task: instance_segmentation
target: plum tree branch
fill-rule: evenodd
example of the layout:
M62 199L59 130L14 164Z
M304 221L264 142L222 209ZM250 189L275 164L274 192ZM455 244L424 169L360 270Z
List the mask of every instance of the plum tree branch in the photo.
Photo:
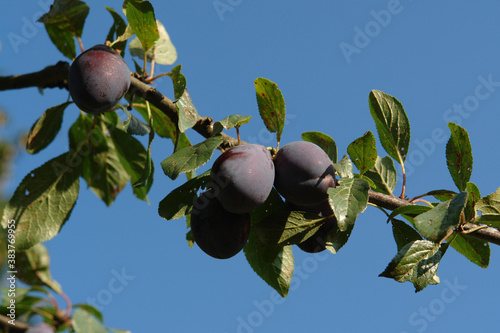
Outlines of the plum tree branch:
M16 319L15 324L15 325L10 324L9 321L12 320L8 317L4 315L0 315L0 327L4 328L3 329L2 331L8 333L19 333L28 331L30 328L30 326L22 322L17 321Z
M16 75L0 77L0 90L18 89L31 87L50 88L63 88L67 89L67 78L69 70L69 63L61 61L55 65L49 66L38 72L21 75ZM147 100L171 119L174 123L178 122L177 108L172 100L165 96L154 87L142 81L135 77L132 77L129 92L139 96ZM393 210L399 207L412 204L409 201L369 190L369 202L386 209ZM494 228L485 227L463 235L465 235L495 244L500 246L500 231ZM214 120L209 117L203 117L198 115L193 129L205 138L209 138L213 133ZM237 145L237 139L222 132L223 139L222 148L227 148ZM464 232L476 229L479 225L468 223L461 227Z

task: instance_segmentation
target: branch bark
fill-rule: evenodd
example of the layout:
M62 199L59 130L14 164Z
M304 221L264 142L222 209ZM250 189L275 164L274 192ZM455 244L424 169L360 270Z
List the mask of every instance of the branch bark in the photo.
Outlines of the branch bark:
M67 78L69 70L69 63L60 61L55 65L47 67L41 71L22 75L16 75L4 77L0 77L0 90L16 89L32 87L51 88L57 87L67 89ZM141 81L137 77L132 77L131 82L130 92L140 96L147 100L169 117L174 123L178 122L177 108L172 100L165 96L154 87ZM369 202L389 210L394 210L399 207L411 204L409 201L369 190ZM500 245L500 231L494 228L486 227L464 235L472 237L498 245ZM214 120L209 117L203 117L198 115L196 123L193 128L194 130L205 138L211 137L213 131ZM222 133L224 142L220 147L224 149L237 145L237 139ZM479 225L468 223L462 226L463 231L475 229ZM462 230L457 230L457 232L462 232Z
M22 322L17 321L16 319L15 324L15 325L10 324L9 321L12 320L8 317L3 315L0 315L0 327L4 328L3 329L3 332L8 333L18 333L25 332L30 329L30 326Z

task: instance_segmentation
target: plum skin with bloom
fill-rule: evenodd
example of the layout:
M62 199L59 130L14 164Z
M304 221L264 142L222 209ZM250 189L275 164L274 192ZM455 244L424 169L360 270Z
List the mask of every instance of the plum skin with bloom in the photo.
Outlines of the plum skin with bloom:
M305 141L296 141L284 145L276 154L273 159L275 167L276 173L274 184L277 191L287 200L297 205L304 206L312 206L317 205L325 201L328 197L327 192L328 188L335 187L335 171L332 163L329 157L320 147L313 143Z
M273 186L275 174L274 165L270 153L264 146L256 144L246 144L230 148L217 158L212 167L211 174L212 186L215 190L217 198L221 204L227 211L240 214L251 212L264 203L271 191Z
M120 101L129 89L131 80L131 73L127 65L121 56L112 48L102 44L98 44L82 53L74 60L70 68L68 78L68 88L71 96L76 105L83 111L92 114L99 114L110 110Z
M249 213L239 214L232 213L225 210L215 196L214 190L210 189L202 194L195 200L191 214L191 229L194 240L205 253L217 259L227 259L232 257L241 251L247 242L250 232L251 217Z

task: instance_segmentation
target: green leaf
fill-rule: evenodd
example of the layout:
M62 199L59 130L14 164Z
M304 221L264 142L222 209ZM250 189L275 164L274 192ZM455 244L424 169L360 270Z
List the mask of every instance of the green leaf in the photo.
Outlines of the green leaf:
M252 268L262 279L279 293L282 297L286 297L289 290L294 269L294 262L292 249L290 245L284 246L285 247L278 246L266 245L260 242L259 237L252 229L248 242L243 249L247 260Z
M45 246L39 243L24 251L19 251L16 257L16 267L19 279L25 283L31 285L47 286L58 293L62 292L60 285L52 279L49 268L50 264L50 258L47 250Z
M188 244L189 247L192 248L193 248L195 241L191 230L189 230L186 234L186 240Z
M414 222L415 228L427 239L434 242L439 242L445 237L448 232L460 224L460 215L465 206L467 198L467 192L461 192L451 200L439 204L430 210L415 217Z
M272 245L288 245L300 243L313 235L325 221L328 217L319 218L316 214L298 211L276 211L268 215L258 223L252 226L259 237L260 241L265 244Z
M358 169L362 175L371 168L375 165L377 158L377 154L375 138L371 131L367 131L363 136L359 138L354 141L348 146L347 151L351 159L354 164Z
M466 185L466 190L468 194L467 202L466 206L464 210L466 222L472 220L475 216L475 208L476 202L480 200L481 199L481 195L479 189L474 183L468 182Z
M73 304L73 308L79 308L83 310L97 318L102 324L103 322L103 317L101 312L95 307L91 305L87 304Z
M329 136L323 133L314 131L309 131L311 132L306 132L302 133L301 138L305 141L314 143L323 149L331 159L333 163L337 163L337 147L335 141Z
M20 287L18 284L15 291L15 295L10 295L12 297L9 297L9 288L7 286L1 289L2 304L0 306L0 313L5 316L9 313L9 309L6 308L11 304L11 299L15 300L16 310L16 319L24 315L23 321L33 315L32 308L39 308L40 303L44 301L44 298L32 295L35 293L42 293L47 295L49 294L46 289L39 286L33 286L29 289Z
M402 165L407 157L410 140L410 125L407 116L401 103L394 97L377 90L371 90L369 97L369 102L370 112L375 122L381 143L383 147L390 156Z
M69 217L78 197L80 172L77 152L68 152L52 159L28 174L18 186L3 213L2 226L7 228L7 221L16 220L16 246L17 250L27 249L39 243L53 238L60 230Z
M185 76L181 73L182 65L180 64L172 68L172 69L169 76L171 77L173 84L174 88L175 100L179 100L182 96L186 88L187 82Z
M125 33L127 28L127 24L121 16L113 9L109 7L105 6L105 7L111 15L113 19L113 23L110 29L106 38L107 41L113 42L112 46L115 50L124 51L126 46L126 40L114 42ZM120 53L123 55L123 52Z
M118 152L112 138L109 133L113 131L110 125L106 125L101 120L96 118L96 123L93 122L92 116L81 114L77 120L71 127L69 132L70 148L75 151L83 150L81 156L81 162L82 170L81 175L95 194L109 206L113 203L116 197L122 190L130 179L130 177L123 165ZM114 113L109 113L108 117L116 117L115 124L118 116Z
M441 201L445 201L453 199L456 195L457 193L453 191L447 190L441 189L443 190L437 190L431 191L424 195L429 195L434 196L437 200Z
M412 216L421 214L427 212L432 209L432 208L428 206L418 205L405 205L407 206L402 206L395 209L389 216L387 222L391 221L392 220L397 216L401 214L402 215L412 215Z
M198 119L198 114L196 109L193 104L187 89L185 89L182 95L179 99L174 102L177 108L179 118L178 129L183 133L188 129L193 127L196 123Z
M354 178L342 178L339 183L341 183L337 187L328 189L329 201L333 209L338 222L338 224L340 231L347 231L354 223L358 214L363 212L366 208L368 200L368 193L369 187L368 182L362 179Z
M467 131L457 124L450 122L447 124L451 131L451 136L446 146L446 156L448 168L455 184L460 191L466 191L467 182L470 180L473 164L472 150Z
M125 50L126 45L126 41L135 35L130 24L127 24L127 25L124 32L120 35L117 38L110 46L116 49L118 49L118 45L123 45L123 49L121 50ZM143 69L139 67L138 69L134 58L133 60L136 67L136 72L140 74L141 75L143 75L142 71Z
M488 226L500 229L500 214L484 214L478 218L474 221L475 223L484 224Z
M146 152L146 159L145 166L139 179L136 180L132 179L132 185L135 191L140 191L144 190L149 191L149 189L152 185L154 177L154 164L151 157L151 148L154 136L154 132L151 132L149 136L148 148Z
M336 171L341 177L342 178L353 178L354 176L353 171L353 167L352 162L347 155L344 155L341 161L337 163L333 163L333 166Z
M257 101L260 115L267 129L272 133L277 132L277 141L280 142L285 123L285 118L286 114L284 98L281 91L278 87L276 83L264 78L257 78L254 82L255 84Z
M404 222L400 220L396 219L392 219L392 227L393 235L399 252L406 244L419 240L422 240L422 238L418 232L410 226Z
M490 247L488 242L487 242L463 235L456 233L447 238L447 242L458 252L464 256L468 259L473 263L483 268L487 268L489 264L490 258Z
M152 123L152 127L157 134L162 137L169 138L175 143L177 139L178 133L176 126L170 119L167 115L165 115L162 111L150 104L151 115L153 119ZM148 113L146 105L145 100L135 95L134 100L134 108L142 115L145 120L149 123ZM179 143L176 147L183 147L191 145L185 133L180 133L179 139Z
M272 214L275 214L281 212L290 212L279 193L273 187L268 197L264 203L251 212L251 217L252 227L258 223ZM222 183L217 185L222 187Z
M215 149L221 144L223 140L221 135L217 135L209 138L198 144L180 149L166 159L161 163L164 173L173 180L177 178L179 174L195 170L200 166L209 161Z
M132 29L141 42L142 49L148 51L160 37L153 7L149 1L143 1L139 2L131 1L127 3L126 11L126 15L129 23Z
M46 30L50 39L56 47L63 55L72 60L76 58L76 51L75 42L72 34L71 33L56 26L50 25L46 25Z
M500 186L495 192L477 201L476 206L476 210L482 213L483 214L500 214Z
M193 178L171 192L159 203L158 212L160 216L167 220L178 219L188 214L193 206L194 201L197 197L197 192L201 189L207 189L210 182L210 170L209 170L198 176Z
M335 228L329 231L325 238L325 245L326 249L330 251L332 254L336 254L347 242L353 230L354 224L348 225L346 230L342 231L338 228Z
M31 154L37 153L49 145L53 140L59 131L62 123L63 115L65 108L72 103L71 102L67 102L47 109L39 119L32 126L26 142L26 150Z
M143 174L151 168L151 161L145 148L139 141L124 131L118 129L114 129L110 133L111 138L114 145L114 149L118 157L120 162L131 181L132 185L142 179ZM132 187L135 196L140 199L149 202L147 195L152 184L152 182L145 182L143 187Z
M391 157L387 156L381 158L377 156L376 161L374 166L373 166L363 175L368 178L373 182L372 189L377 192L383 193L389 195L393 192L395 187L397 183L397 172L394 165L394 161Z
M154 47L151 47L146 53L148 62L150 62L154 60L156 64L165 65L172 65L177 59L177 53L176 49L171 40L165 28L162 23L157 20L156 22L157 24L159 35L159 39L154 43ZM144 50L139 39L140 38L136 38L132 40L129 46L130 51L130 55L139 57L140 59L144 59Z
M77 309L73 312L72 321L72 326L76 333L108 333L108 330L90 313L81 308Z
M213 127L213 134L217 134L221 133L224 129L228 130L234 127L238 128L242 125L249 122L251 118L251 116L234 115L231 115L221 120L216 122Z
M436 273L442 254L440 250L440 245L424 240L417 240L405 245L391 261L383 273L378 276L391 278L398 282L404 282L409 281L414 284L416 292L423 290L429 284L434 284Z
M49 12L43 15L38 21L43 22L50 38L57 48L66 56L71 59L75 59L75 42L73 37L81 37L82 35L84 24L89 11L89 7L85 2L74 0L55 0Z
M124 126L127 132L128 133L132 135L138 135L142 136L147 134L151 132L151 129L148 124L145 123L140 120L133 115L126 111L128 117L127 118L124 122Z

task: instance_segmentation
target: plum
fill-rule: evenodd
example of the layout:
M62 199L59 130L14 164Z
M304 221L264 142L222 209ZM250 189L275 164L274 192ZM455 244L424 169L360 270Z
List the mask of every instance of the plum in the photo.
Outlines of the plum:
M68 79L68 86L72 99L79 108L87 113L96 114L102 113L111 109L121 100L130 87L131 77L131 73L127 65L121 56L113 49L105 45L99 44L87 50L79 55L73 62L70 68Z
M303 206L310 206L317 205L325 201L328 197L327 192L328 188L335 186L335 171L332 163L328 156L320 147L313 143L304 141L296 141L287 144L280 149L274 157L275 173L275 178L274 185L277 191L287 200L295 204Z
M241 214L236 214L226 211L215 197L215 191L210 189L199 196L195 201L191 215L191 229L194 240L205 253L215 258L222 259L227 259L234 256L242 250L249 238L251 218L249 213Z
M326 250L325 241L326 235L331 231L329 230L338 229L337 221L332 209L327 199L318 205L312 206L298 206L288 201L284 202L289 210L298 211L303 211L316 214L321 217L332 216L332 217L327 219L315 233L311 237L300 243L296 245L305 252L312 253L316 253Z
M274 166L270 153L264 146L256 144L246 144L233 147L223 153L214 163L211 172L211 178L212 186L215 190L217 198L225 209L230 212L239 214L251 212L265 202L272 189L275 175Z

